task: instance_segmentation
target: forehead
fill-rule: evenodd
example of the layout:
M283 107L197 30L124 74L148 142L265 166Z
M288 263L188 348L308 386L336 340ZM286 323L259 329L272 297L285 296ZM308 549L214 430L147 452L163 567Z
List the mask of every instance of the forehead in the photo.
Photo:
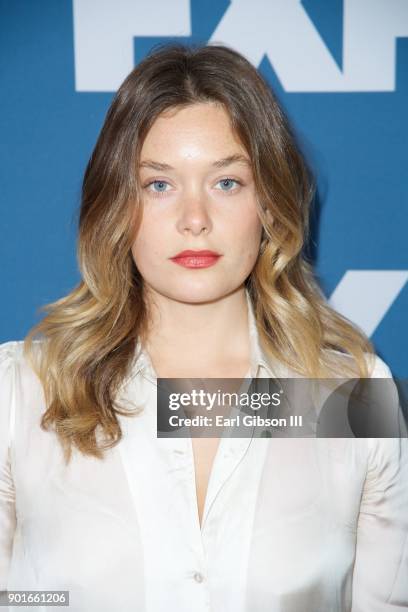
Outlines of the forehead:
M245 150L237 135L233 131L229 115L225 108L221 105L213 103L199 103L185 107L176 107L163 112L154 122L146 136L142 147L141 158L155 154L162 158L171 155L204 155L207 151L211 156L223 154L243 153Z

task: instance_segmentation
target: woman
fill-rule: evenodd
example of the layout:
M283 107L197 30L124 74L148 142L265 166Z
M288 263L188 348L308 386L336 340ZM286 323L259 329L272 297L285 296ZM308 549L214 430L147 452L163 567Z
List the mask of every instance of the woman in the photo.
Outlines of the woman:
M23 342L7 342L0 347L1 387L0 590L70 590L70 609L76 612L130 611L367 612L403 610L408 606L408 457L406 440L338 438L157 438L156 378L392 377L362 333L327 305L303 253L308 227L308 209L313 193L312 181L281 108L259 73L243 56L223 46L166 45L155 50L125 79L112 104L85 173L79 227L78 261L83 279L71 294L47 306L47 314Z

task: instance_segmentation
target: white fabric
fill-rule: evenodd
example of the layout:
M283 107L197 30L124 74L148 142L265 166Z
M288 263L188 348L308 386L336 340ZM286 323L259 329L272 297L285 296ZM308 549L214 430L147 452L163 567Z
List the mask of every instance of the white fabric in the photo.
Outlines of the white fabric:
M38 380L22 356L22 341L0 344L0 590L70 590L70 612L356 612L400 612L408 609L408 439L221 438L207 491L202 529L198 519L191 438L157 439L155 374L147 354L143 353L132 363L132 374L123 386L121 398L145 407L139 417L120 417L124 438L102 461L75 453L71 464L66 468L55 434L39 428L40 417L45 408L43 393ZM248 297L252 377L269 377L277 373L261 351L252 308ZM388 367L377 357L374 377L391 377ZM29 608L34 611L61 610L49 606ZM279 375L295 376L281 368Z

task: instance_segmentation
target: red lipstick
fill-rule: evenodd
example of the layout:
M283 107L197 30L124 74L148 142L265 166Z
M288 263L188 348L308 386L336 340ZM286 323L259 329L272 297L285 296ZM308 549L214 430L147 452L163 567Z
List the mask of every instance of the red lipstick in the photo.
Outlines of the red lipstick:
M215 264L221 256L221 255L213 251L207 250L186 250L179 253L175 256L170 259L174 262L184 267L191 268L203 268L211 266Z

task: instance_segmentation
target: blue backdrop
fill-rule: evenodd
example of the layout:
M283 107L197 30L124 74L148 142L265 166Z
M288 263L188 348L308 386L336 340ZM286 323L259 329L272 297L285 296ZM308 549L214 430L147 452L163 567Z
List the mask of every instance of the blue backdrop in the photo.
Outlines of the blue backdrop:
M75 257L76 223L82 175L115 90L129 71L156 43L171 40L226 43L249 58L271 83L295 127L301 145L318 178L318 193L313 220L312 246L318 275L327 297L336 308L357 323L372 339L378 352L398 377L408 378L407 342L408 294L407 202L408 82L408 2L404 0L244 0L225 1L142 0L36 0L1 1L1 204L2 208L1 263L2 308L0 322L0 342L22 338L39 318L38 307L69 292L80 278Z

